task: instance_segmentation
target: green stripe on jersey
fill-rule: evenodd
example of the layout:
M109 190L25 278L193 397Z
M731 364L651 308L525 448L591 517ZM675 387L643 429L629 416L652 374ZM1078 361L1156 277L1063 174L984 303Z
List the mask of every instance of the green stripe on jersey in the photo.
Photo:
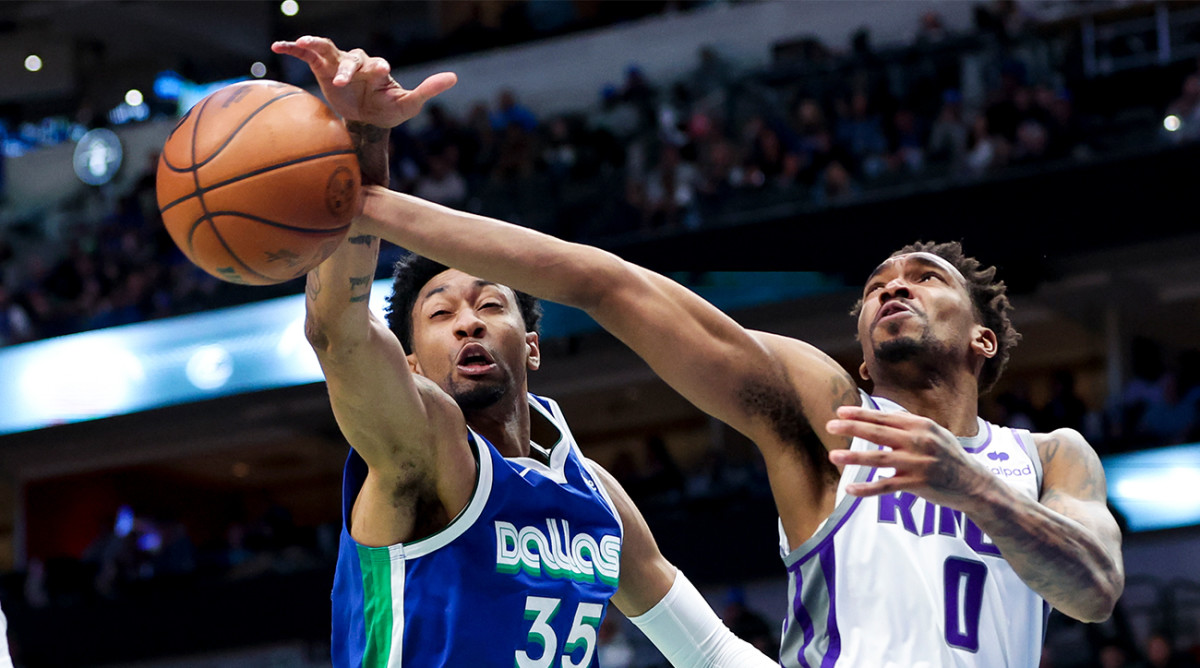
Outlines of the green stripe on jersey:
M393 608L391 585L391 560L388 548L374 548L358 545L358 555L361 568L363 584L363 599L365 627L365 645L362 663L362 668L387 668L391 647L393 624L392 612Z

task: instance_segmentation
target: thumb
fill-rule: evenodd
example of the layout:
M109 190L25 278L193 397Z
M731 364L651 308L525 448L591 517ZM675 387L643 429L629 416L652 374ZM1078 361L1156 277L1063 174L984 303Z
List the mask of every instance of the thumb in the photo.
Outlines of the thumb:
M417 97L422 103L454 86L457 82L457 75L451 72L444 72L432 75L426 79L412 91L415 97Z

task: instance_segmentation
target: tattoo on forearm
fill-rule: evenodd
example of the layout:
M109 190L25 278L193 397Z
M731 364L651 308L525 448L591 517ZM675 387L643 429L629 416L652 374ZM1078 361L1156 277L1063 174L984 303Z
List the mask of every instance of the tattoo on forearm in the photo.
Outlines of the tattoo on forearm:
M371 294L367 293L360 295L352 296L349 300L350 303L358 303L368 301Z
M388 158L388 145L389 129L358 122L353 121L345 123L350 134L362 174L362 179L365 184L387 186L389 181Z
M351 135L359 142L376 142L384 140L388 138L390 131L389 129L358 121L347 121L346 126Z
M364 276L350 277L349 279L350 285L350 289L353 290L356 288L364 286L369 286L373 277L372 275L362 275Z
M351 244L358 245L364 245L369 246L373 245L377 238L373 235L358 235L350 237L346 240Z

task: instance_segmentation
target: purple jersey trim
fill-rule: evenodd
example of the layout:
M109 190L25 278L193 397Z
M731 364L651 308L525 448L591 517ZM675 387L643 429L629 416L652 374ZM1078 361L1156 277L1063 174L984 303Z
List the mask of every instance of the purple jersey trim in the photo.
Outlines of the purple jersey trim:
M798 561L788 569L794 573L796 593L793 602L793 615L802 628L804 641L797 654L797 659L802 668L811 668L805 657L805 651L813 639L814 631L812 620L802 602L803 580L803 574L801 569L802 563Z
M822 660L821 668L833 668L840 656L840 633L837 625L836 602L836 582L835 575L836 561L834 553L834 547L831 541L827 550L822 550L819 558L829 598L826 629L826 633L829 642Z
M1040 498L1042 492L1043 474L1042 463L1031 433L1023 429L1011 429L1016 441L1024 451L1027 456L1031 461L1035 469L1037 482L1037 491Z
M983 421L984 426L987 434L984 442L980 445L974 448L964 446L965 451L972 454L978 454L987 448L992 441L993 435L992 429L990 423Z

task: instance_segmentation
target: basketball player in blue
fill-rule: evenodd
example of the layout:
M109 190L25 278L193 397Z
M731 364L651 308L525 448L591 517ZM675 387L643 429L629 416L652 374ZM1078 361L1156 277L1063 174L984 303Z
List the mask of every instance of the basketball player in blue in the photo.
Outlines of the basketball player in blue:
M1082 622L1106 620L1124 588L1119 528L1107 508L1104 474L1095 452L1077 432L1066 428L1038 435L987 423L977 415L978 396L995 384L1019 336L1011 324L1004 284L956 244L912 244L881 263L867 279L856 313L863 358L859 374L874 385L870 396L832 359L804 341L745 329L681 285L600 250L558 240L529 229L449 209L381 188L366 188L360 229L467 272L581 309L637 352L665 381L699 407L753 439L764 456L779 515L782 550L789 577L789 600L779 663L787 668L845 666L1037 666L1050 605Z
M380 246L377 237L352 232L346 243L308 276L306 333L320 360L338 424L352 448L344 473L343 524L333 595L332 655L335 667L597 667L597 632L610 598L677 667L763 668L777 664L728 631L692 585L661 554L640 513L613 477L583 457L556 402L527 392L527 374L542 364L537 329L540 310L529 295L414 256L397 266L387 323L372 315L367 302ZM415 115L425 100L454 84L453 74L433 76L412 92L392 82L385 62L356 51L342 52L326 39L308 37L273 45L274 51L298 57L310 65L329 102L351 128L367 180L387 183L387 129Z

